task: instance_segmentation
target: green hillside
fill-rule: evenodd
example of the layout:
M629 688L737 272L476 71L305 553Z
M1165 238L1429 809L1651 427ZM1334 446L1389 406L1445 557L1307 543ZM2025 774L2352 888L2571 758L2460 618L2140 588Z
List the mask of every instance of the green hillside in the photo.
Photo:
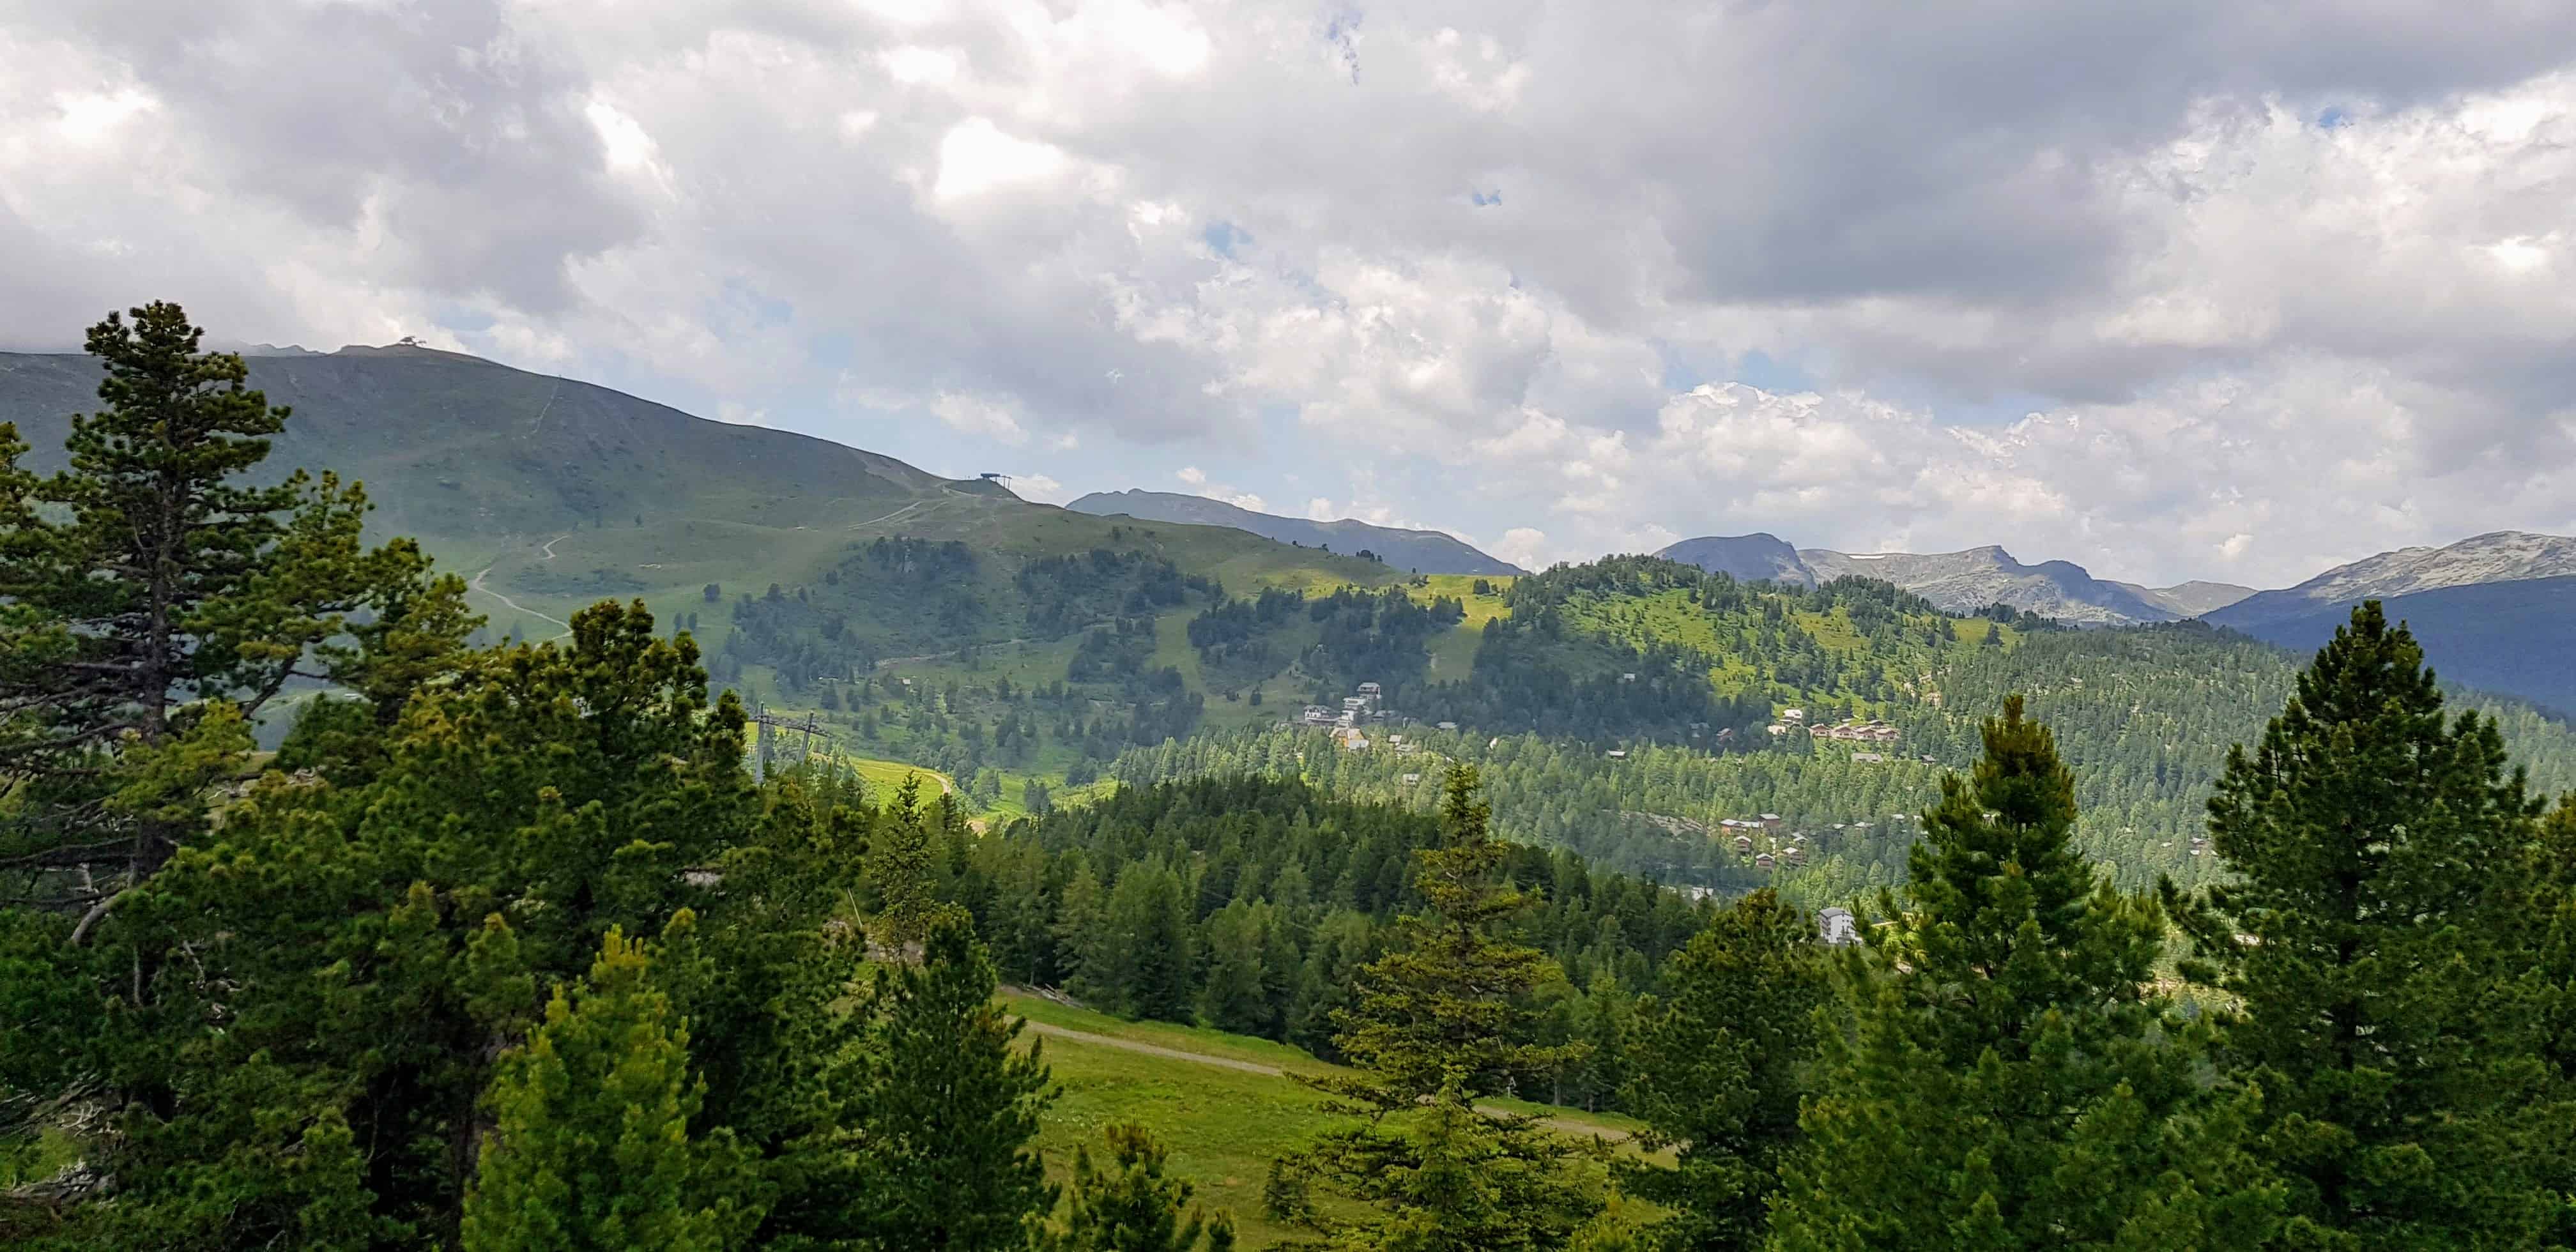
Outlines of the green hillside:
M366 482L375 506L371 534L417 536L445 567L467 574L495 635L538 639L557 632L575 609L601 598L643 597L665 621L695 611L699 637L720 651L733 624L729 612L707 613L709 585L721 610L740 592L808 591L859 625L852 640L869 659L955 649L1028 635L1016 578L1029 562L1105 549L1164 561L1229 587L1373 585L1396 577L1377 563L1291 547L1227 528L1116 521L1025 502L987 481L947 481L891 458L794 433L711 421L615 391L456 354L402 346L248 358L251 384L294 411L259 474L272 480L300 467ZM14 422L32 447L25 464L42 472L61 468L69 415L96 407L97 362L80 354L0 354L0 421ZM837 574L867 569L857 552L878 539L968 545L973 557L963 570L942 570L938 597L920 604L912 567L838 583ZM795 660L785 643L741 654L754 665ZM816 643L829 618L810 624Z
M2168 873L2188 884L2212 877L2217 863L2193 842L2205 833L2205 804L2231 745L2252 742L2289 697L2301 657L2226 631L2188 623L2110 630L2024 630L1993 625L1999 646L1929 641L1905 615L1880 618L1861 601L1797 610L1800 593L1754 592L1738 605L1694 606L1652 585L1637 593L1580 593L1556 633L1505 665L1491 650L1525 647L1517 632L1489 634L1476 672L1528 677L1611 629L1630 638L1655 635L1665 663L1769 688L1775 698L1808 683L1808 726L1844 711L1867 712L1895 728L1894 743L1856 742L1746 729L1729 744L1632 721L1640 733L1605 744L1537 725L1463 718L1459 731L1409 726L1403 743L1346 751L1321 733L1272 726L1131 751L1108 771L1131 785L1244 771L1302 776L1333 794L1431 805L1443 760L1476 762L1494 796L1498 827L1514 838L1573 849L1611 867L1734 893L1775 884L1813 908L1901 879L1914 816L1937 799L1940 777L1975 760L1980 724L2017 692L2056 733L2078 781L2078 843L2134 886ZM2453 687L2450 705L2495 721L2510 752L2543 794L2576 790L2576 737L2561 720L2520 701ZM1605 701L1638 700L1633 685L1588 680ZM1727 828L1768 812L1782 817L1778 830ZM1777 627L1743 635L1744 604ZM1436 686L1417 703L1441 711L1447 694ZM1991 624L1951 622L1963 641ZM1596 718L1615 703L1571 705Z

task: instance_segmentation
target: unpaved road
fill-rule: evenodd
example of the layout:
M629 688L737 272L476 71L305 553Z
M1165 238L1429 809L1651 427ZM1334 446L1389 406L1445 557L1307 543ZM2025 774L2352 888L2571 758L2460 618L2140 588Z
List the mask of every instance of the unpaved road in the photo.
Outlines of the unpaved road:
M487 596L514 611L528 616L532 616L563 628L562 632L551 638L560 638L571 633L569 623L518 604L505 595L485 587L484 582L494 567L487 566L473 577L468 586L469 591Z
M1289 1072L1279 1067L1258 1062L1215 1056L1067 1028L1029 1019L1026 1026L1031 1033L1084 1044L1102 1046L1160 1058L1274 1077L1290 1077ZM1539 1124L1575 1136L1597 1136L1607 1143L1625 1142L1631 1134L1611 1127L1561 1117L1540 1117ZM1491 1116L1510 1116L1510 1110L1481 1104L1477 1110Z

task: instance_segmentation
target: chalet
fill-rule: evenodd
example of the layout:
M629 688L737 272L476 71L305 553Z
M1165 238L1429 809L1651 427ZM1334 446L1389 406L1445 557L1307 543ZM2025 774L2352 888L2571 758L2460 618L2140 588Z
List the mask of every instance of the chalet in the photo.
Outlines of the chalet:
M1335 711L1321 705L1306 705L1303 710L1299 719L1303 725L1314 726L1330 725L1335 719Z
M1784 822L1780 814L1766 812L1760 815L1759 820L1763 828L1767 830L1778 830Z
M1409 785L1418 784L1423 776L1419 773L1407 773L1402 776L1402 780L1405 784Z
M1751 854L1753 847L1753 842L1749 836L1737 835L1734 840L1735 850L1740 855Z
M1754 864L1757 869L1770 870L1776 868L1776 859L1768 852L1755 855Z
M1804 862L1804 853L1803 848L1793 845L1782 850L1780 854L1781 858L1793 864Z
M1625 759L1628 754L1625 750L1614 749L1606 751L1605 756L1610 759L1618 760Z
M1437 729L1444 731L1455 732L1458 728L1458 723L1451 721L1440 721L1435 724Z
M1361 696L1343 697L1342 704L1346 710L1357 711L1366 709L1368 705L1368 699Z
M1854 946L1862 941L1853 914L1847 909L1839 907L1827 907L1817 914L1819 941L1828 946Z
M1373 700L1383 696L1382 684L1373 681L1359 683L1355 689L1360 697Z
M1776 737L1786 734L1789 728L1784 723L1772 723L1766 727L1768 735Z
M1807 715L1803 708L1789 708L1782 711L1780 718L1785 722L1803 722Z

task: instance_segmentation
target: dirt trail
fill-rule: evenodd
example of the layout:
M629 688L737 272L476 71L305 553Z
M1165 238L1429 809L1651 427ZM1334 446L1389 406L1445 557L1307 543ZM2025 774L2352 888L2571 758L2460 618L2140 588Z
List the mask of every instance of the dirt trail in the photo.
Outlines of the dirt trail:
M1274 1077L1289 1077L1289 1072L1281 1067L1235 1058L1221 1057L1132 1040L1086 1032L1032 1020L1026 1024L1031 1033L1091 1045L1102 1046L1154 1057ZM1631 1137L1628 1131L1563 1117L1540 1117L1538 1123L1564 1133L1579 1136L1598 1136L1608 1143L1624 1142ZM1511 1111L1496 1106L1479 1105L1477 1110L1490 1116L1508 1116Z
M484 582L494 567L488 566L475 575L468 585L469 592L479 593L489 597L512 610L563 627L562 632L553 638L560 638L571 633L569 623L518 604L506 596L485 586Z

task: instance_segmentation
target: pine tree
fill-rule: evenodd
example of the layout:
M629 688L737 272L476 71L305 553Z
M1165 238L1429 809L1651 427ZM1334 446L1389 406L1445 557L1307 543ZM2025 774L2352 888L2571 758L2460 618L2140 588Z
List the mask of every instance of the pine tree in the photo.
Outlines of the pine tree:
M1189 1202L1195 1189L1189 1181L1167 1175L1167 1151L1140 1127L1115 1123L1104 1131L1110 1156L1105 1166L1096 1163L1087 1146L1078 1148L1062 1226L1046 1243L1048 1252L1197 1252L1229 1252L1236 1244L1231 1218L1221 1212L1211 1217Z
M2295 695L2252 752L2232 750L2208 812L2212 845L2236 878L2179 912L2199 958L2184 973L2235 998L2219 1055L2228 1075L2263 1089L2262 1151L2289 1184L2290 1240L2295 1246L2338 1249L2533 1246L2564 1181L2538 1172L2554 1159L2526 1125L2549 1095L2522 998L2506 989L2534 957L2525 946L2540 920L2513 909L2538 807L2507 763L2495 726L2470 713L2451 721L2417 642L2374 601L2362 604L2298 679Z
M1829 995L1826 966L1816 947L1810 920L1765 888L1733 903L1664 967L1664 992L1640 1005L1625 1106L1650 1124L1650 1142L1678 1149L1672 1169L1623 1159L1618 1172L1623 1188L1675 1212L1657 1233L1665 1247L1738 1250L1759 1246L1782 1165L1800 1140L1799 1104L1817 1048L1816 1014Z
M2559 1135L2536 1142L2533 1150L2554 1156L2555 1164L2542 1166L2559 1180L2556 1210L2544 1236L2550 1247L2576 1247L2576 1141L2576 1054L2576 796L2563 797L2543 825L2530 878L2534 884L2529 924L2534 928L2533 956L2525 981L2538 1052L2550 1093L2533 1112L2540 1125L2558 1127Z
M886 812L877 837L872 841L866 875L878 901L875 928L888 950L901 955L923 941L940 911L933 880L935 854L932 828L936 816L923 808L920 798L920 774L906 774Z
M249 772L241 759L199 778L138 779L114 767L126 745L152 750L188 732L217 701L254 716L297 677L328 679L379 701L389 721L425 679L453 669L461 644L479 622L464 612L461 580L430 577L428 559L407 539L368 551L359 542L367 498L356 485L297 472L272 485L249 485L290 413L246 386L247 367L239 355L198 352L202 335L176 304L153 303L92 326L86 344L106 370L98 411L71 418L68 469L45 478L19 467L28 447L11 424L0 424L0 788L13 792L8 815L0 820L0 867L28 874L29 895L83 916L73 935L83 938L123 889L150 875L204 822L214 784Z
M690 1136L705 1088L688 1073L688 1034L652 981L647 950L611 929L584 984L574 992L557 987L542 1025L526 1045L503 1059L487 1099L495 1116L494 1130L482 1145L480 1167L463 1209L462 1242L467 1252L653 1248L698 1252L744 1246L760 1214L749 1161L727 1133ZM684 910L673 926L686 929L693 921Z
M1269 993L1270 975L1266 965L1265 937L1267 929L1261 911L1238 899L1210 916L1202 931L1207 960L1200 1003L1201 1016L1214 1028L1232 1033L1274 1036L1278 1028L1274 1002Z
M1531 993L1563 973L1542 953L1496 937L1499 924L1528 907L1529 898L1500 879L1506 849L1494 839L1474 768L1460 765L1446 779L1440 843L1416 852L1414 884L1427 909L1400 918L1398 946L1361 970L1355 1002L1334 1012L1336 1047L1362 1071L1352 1077L1302 1079L1333 1097L1329 1110L1366 1117L1274 1162L1264 1201L1273 1215L1317 1229L1336 1248L1447 1252L1557 1248L1605 1202L1585 1163L1606 1157L1602 1144L1573 1142L1540 1126L1536 1119L1479 1107L1476 1098L1519 1079L1541 1079L1584 1058L1584 1046L1537 1043ZM1312 1200L1315 1185L1371 1210L1365 1219L1345 1220Z
M920 964L878 970L869 1029L853 1060L853 1086L840 1100L848 1119L841 1136L853 1155L841 1183L848 1193L841 1233L857 1247L893 1252L939 1247L970 1252L1022 1247L1028 1224L1051 1210L1057 1196L1033 1143L1042 1111L1057 1097L1038 1045L1021 1052L1014 1044L1025 1024L992 1002L997 983L988 958L963 916L944 912L931 922Z
M1490 832L1490 809L1479 797L1477 771L1464 765L1451 768L1446 780L1440 844L1415 853L1414 885L1427 910L1401 918L1397 947L1359 972L1356 1003L1335 1013L1338 1050L1368 1075L1341 1093L1390 1108L1410 1105L1450 1085L1450 1070L1461 1070L1470 1097L1506 1089L1516 1079L1537 1078L1581 1059L1581 1046L1544 1046L1530 1042L1532 1012L1526 999L1540 984L1563 978L1555 962L1536 949L1507 942L1494 933L1502 922L1530 907L1530 898L1498 875L1507 850Z
M2142 1246L2261 1247L2276 1199L2235 1141L2241 1103L2210 1103L2197 1074L2204 1035L2147 996L2164 926L2153 901L2121 894L2073 849L2074 785L2047 728L2025 719L2017 696L1984 729L1985 754L1968 780L1949 776L1910 856L1905 910L1881 900L1897 921L1869 948L1847 958L1842 986L1849 1025L1826 1034L1814 1092L1800 1119L1807 1137L1774 1204L1773 1241L1786 1252L1822 1249L2108 1248Z
M1133 864L1120 873L1105 908L1112 941L1112 1003L1129 1016L1181 1022L1193 1021L1194 999L1191 981L1194 959L1189 908L1178 874L1160 860Z
M1091 1003L1109 1003L1114 996L1105 896L1099 880L1087 860L1080 861L1060 894L1054 937L1063 955L1065 989L1075 998Z

